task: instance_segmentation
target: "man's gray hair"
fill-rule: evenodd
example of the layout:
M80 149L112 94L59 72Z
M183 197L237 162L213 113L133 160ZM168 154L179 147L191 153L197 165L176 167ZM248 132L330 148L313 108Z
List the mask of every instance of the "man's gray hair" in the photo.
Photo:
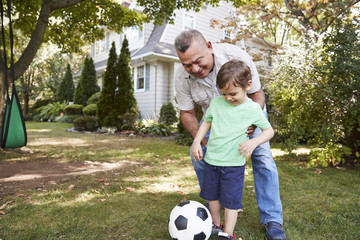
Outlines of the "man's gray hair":
M190 47L193 42L194 41L198 41L199 44L204 44L204 46L206 45L206 41L203 35L198 31L194 29L192 29L190 30L184 31L182 32L176 37L174 46L175 46L176 51L181 51L179 52L185 53L188 48Z

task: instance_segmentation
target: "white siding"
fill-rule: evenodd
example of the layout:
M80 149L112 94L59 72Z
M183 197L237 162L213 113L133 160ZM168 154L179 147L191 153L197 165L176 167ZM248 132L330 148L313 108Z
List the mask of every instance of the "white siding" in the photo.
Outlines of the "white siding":
M188 14L195 14L195 29L199 30L205 36L206 40L214 42L219 42L223 37L223 29L216 29L210 27L210 20L215 19L224 21L230 14L232 10L232 6L230 3L222 2L218 7L214 7L210 6L204 7L201 8L200 12L189 11ZM184 20L184 10L175 10L176 16L174 19L174 24L167 26L164 37L163 36L162 41L166 43L173 44L176 37L180 32L184 30L183 22Z

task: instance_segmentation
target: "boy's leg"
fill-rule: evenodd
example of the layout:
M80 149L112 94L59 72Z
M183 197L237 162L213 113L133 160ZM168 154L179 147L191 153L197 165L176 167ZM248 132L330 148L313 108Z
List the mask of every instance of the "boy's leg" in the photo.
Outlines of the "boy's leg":
M209 207L212 218L213 224L217 226L220 226L221 212L221 205L219 201L220 200L211 200L213 201L209 201Z
M237 218L237 210L235 209L231 209L225 208L225 213L224 218L225 216L224 232L229 233L227 234L233 235L233 232L236 224Z

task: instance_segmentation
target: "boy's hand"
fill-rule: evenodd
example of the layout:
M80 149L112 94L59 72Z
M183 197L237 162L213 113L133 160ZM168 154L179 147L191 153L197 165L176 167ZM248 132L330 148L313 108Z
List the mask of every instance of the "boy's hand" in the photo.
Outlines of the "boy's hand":
M253 151L257 146L258 145L253 139L244 142L238 145L240 146L238 150L240 155L244 154L243 156L246 158L251 157Z
M192 150L192 154L194 158L194 159L198 161L203 160L203 153L202 149L201 144L193 144Z

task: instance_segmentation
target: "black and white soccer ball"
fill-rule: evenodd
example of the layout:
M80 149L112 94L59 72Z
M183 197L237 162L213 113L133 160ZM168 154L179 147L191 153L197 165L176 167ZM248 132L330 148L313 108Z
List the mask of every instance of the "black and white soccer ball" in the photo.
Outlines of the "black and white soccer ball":
M172 239L181 240L205 240L209 239L211 235L212 225L212 219L211 215L209 211L205 206L198 202L188 200L190 201L185 201L179 204L173 208L170 214L169 221L169 232Z

